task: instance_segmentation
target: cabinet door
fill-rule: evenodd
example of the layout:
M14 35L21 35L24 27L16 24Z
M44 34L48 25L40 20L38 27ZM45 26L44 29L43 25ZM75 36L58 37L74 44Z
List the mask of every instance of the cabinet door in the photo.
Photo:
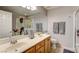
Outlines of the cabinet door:
M35 52L38 53L44 53L44 47L42 47L40 48Z
M36 50L37 50L43 46L44 46L44 42L46 41L43 41L39 43L36 45Z
M33 47L29 49L25 52L28 53L35 53L35 47Z
M51 43L49 38L47 42L48 42L48 46L47 49L48 47L48 52L51 52Z
M45 51L46 53L51 52L51 47L50 38L49 38L45 40Z

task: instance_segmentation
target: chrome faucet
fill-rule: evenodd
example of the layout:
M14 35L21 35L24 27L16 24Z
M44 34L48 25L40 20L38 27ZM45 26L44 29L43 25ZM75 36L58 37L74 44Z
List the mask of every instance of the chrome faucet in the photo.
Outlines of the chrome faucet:
M12 44L18 43L16 42L18 41L11 36L9 36L9 42ZM12 31L9 32L12 33Z
M17 42L17 40L11 39L10 43L12 44L16 44Z

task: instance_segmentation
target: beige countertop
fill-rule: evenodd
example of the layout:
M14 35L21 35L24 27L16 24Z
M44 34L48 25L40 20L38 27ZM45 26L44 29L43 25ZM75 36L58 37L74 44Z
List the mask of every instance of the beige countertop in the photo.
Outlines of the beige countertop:
M37 35L36 34L34 39L30 39L28 36L24 35L13 36L12 38L15 39L17 39L17 43L12 45L10 42L5 43L0 45L0 53L18 53L23 52L33 46L46 38L50 36L51 35L45 34L41 34L41 36ZM8 39L8 38L7 37L7 39Z

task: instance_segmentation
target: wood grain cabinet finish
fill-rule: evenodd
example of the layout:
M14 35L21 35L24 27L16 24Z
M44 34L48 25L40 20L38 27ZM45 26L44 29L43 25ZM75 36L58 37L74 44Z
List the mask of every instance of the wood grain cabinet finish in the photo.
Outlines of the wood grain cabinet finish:
M39 43L36 45L36 50L37 50L43 46L44 48L44 42L46 41L43 41Z
M25 51L27 52L24 53L49 53L51 51L51 47L50 43L51 45L50 41L50 37L47 38L42 41L38 43L34 46L32 47Z
M26 53L35 53L35 46L30 48L26 51L24 52Z
M44 48L45 47L42 47L37 50L36 49L36 53L45 53Z
M45 41L45 53L50 52L51 52L51 42L49 38L48 37Z

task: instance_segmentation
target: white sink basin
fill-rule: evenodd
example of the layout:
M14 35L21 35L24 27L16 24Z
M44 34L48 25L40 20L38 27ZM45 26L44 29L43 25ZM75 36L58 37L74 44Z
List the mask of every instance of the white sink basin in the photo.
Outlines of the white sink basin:
M7 48L4 52L18 52L20 48L26 44L27 43L21 42L19 43L17 43Z

